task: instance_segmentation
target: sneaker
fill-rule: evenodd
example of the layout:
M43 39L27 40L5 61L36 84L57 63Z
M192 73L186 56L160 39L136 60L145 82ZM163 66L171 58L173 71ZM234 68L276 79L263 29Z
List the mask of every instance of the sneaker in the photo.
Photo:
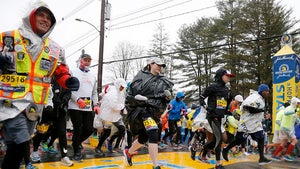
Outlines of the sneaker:
M272 160L277 161L281 161L282 159L282 157L280 157L272 155L271 158Z
M160 166L159 166L154 167L153 165L153 169L161 169Z
M65 157L61 159L61 161L62 165L70 167L71 166L73 166L73 162L68 158L70 157L65 156Z
M259 159L259 165L264 165L272 162L272 161L264 157L263 159Z
M37 167L31 164L33 163L29 162L26 166L25 169L38 169L38 167Z
M228 156L228 151L227 151L224 149L223 148L222 155L224 159L224 160L229 161Z
M103 151L98 147L97 148L96 146L95 151L98 155L104 155Z
M47 142L43 142L41 145L42 148L44 152L48 152L48 143Z
M160 150L166 149L168 146L166 144L162 143L160 143L158 147Z
M107 145L106 145L108 152L112 152L111 153L113 152L112 147L112 143L109 142L111 141L107 141Z
M247 152L244 152L243 154L244 156L248 156L251 155Z
M132 166L132 155L128 153L128 149L125 149L123 152L125 159L125 163L126 161L127 165Z
M179 145L176 146L172 149L177 150L181 150L183 147Z
M221 164L217 165L216 164L215 169L225 169L225 167Z
M77 152L79 153L75 153L74 156L74 160L78 161L82 161L83 158L81 152Z
M55 146L51 146L48 148L48 152L52 154L56 154L57 152L57 150L53 147Z
M40 156L38 151L34 151L33 153L32 151L31 158L34 163L35 162L40 162Z
M192 160L196 160L195 159L196 152L192 146L189 146L190 156Z
M202 162L206 163L210 163L206 157L204 156L198 156L198 160L200 160Z
M124 151L119 148L113 148L113 152L122 153Z
M295 158L289 155L283 155L283 159L287 161L295 161Z

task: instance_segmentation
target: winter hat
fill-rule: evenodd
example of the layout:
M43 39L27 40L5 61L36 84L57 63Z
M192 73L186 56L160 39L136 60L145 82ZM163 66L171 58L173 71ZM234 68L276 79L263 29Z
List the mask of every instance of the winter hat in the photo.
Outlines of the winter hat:
M264 91L266 91L270 90L268 86L269 85L264 84L260 84L262 85L259 85L258 90L259 95L260 94Z

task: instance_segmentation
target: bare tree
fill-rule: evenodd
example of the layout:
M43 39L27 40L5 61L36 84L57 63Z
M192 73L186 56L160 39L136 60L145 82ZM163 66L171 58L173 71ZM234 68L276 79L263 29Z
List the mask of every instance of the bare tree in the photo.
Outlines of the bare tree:
M116 47L113 54L113 60L124 60L121 62L117 62L113 63L109 66L109 70L113 73L113 77L111 78L123 78L126 80L131 80L133 76L137 73L138 70L140 70L142 65L143 65L141 60L135 60L133 61L129 59L139 57L143 55L143 47L136 45L126 41L121 41Z

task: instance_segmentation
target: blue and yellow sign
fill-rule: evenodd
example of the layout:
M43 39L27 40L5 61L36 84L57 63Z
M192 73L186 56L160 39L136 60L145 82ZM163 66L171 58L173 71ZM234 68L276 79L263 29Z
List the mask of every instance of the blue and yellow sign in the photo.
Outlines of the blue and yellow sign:
M276 115L280 107L286 102L287 102L292 99L291 98L295 96L299 96L300 92L298 87L299 85L299 68L300 62L298 57L289 45L285 45L282 49L277 52L272 58L273 66L273 115L272 113L273 121L273 126L272 124L273 130L271 131L274 131L274 124L276 117Z

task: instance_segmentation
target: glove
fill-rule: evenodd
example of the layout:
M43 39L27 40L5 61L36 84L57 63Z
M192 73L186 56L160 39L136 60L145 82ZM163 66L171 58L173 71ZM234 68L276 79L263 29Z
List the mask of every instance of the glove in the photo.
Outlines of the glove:
M170 91L166 90L164 90L164 95L165 93L166 100L171 100L172 99L172 95Z
M96 114L100 114L100 110L99 106L94 106L94 108L93 109Z
M139 94L134 97L136 99L134 100L143 101L147 101L148 99L148 98L142 95Z
M68 88L72 91L77 91L78 90L80 86L80 82L79 81L76 77L69 77L66 81L65 83Z
M53 114L53 107L49 105L43 109L43 115L48 117L49 116L52 114Z
M13 69L14 65L11 61L9 57L5 55L2 54L2 52L0 52L0 71L1 71L0 73L11 73Z
M78 98L77 103L80 109L81 108L82 109L86 107L86 104L83 99L79 99Z

